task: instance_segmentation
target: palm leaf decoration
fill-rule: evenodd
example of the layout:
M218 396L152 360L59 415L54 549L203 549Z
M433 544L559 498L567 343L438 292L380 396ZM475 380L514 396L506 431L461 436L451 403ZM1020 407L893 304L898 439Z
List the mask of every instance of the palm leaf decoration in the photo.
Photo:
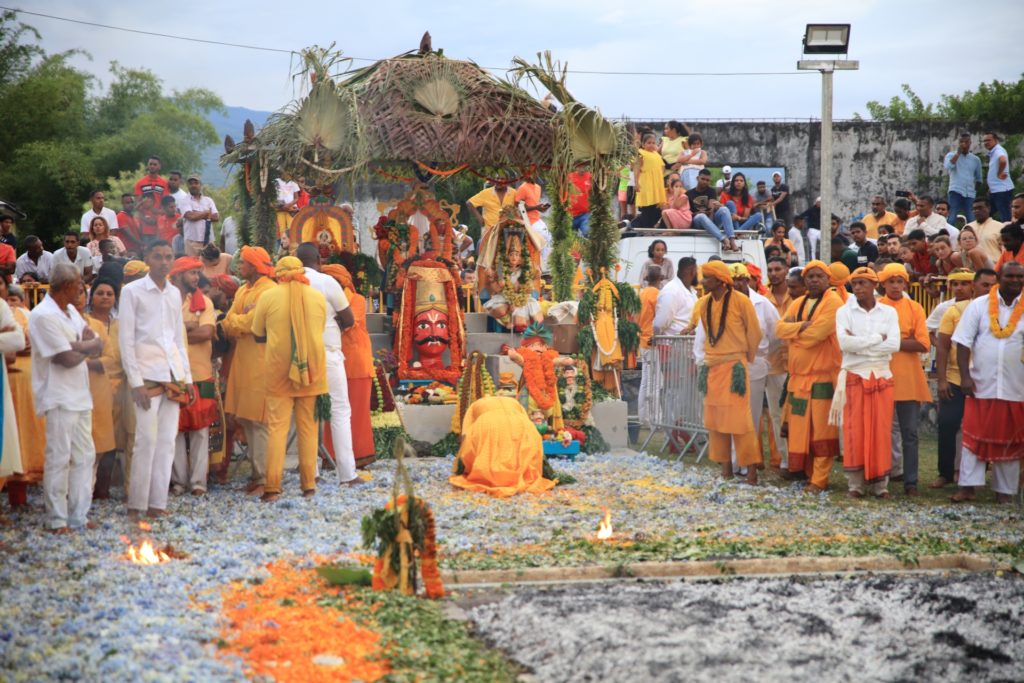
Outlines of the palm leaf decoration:
M336 152L342 151L348 143L348 134L351 124L348 108L336 92L332 84L326 82L317 84L300 106L294 117L296 136L299 142L317 151L324 149Z
M440 76L439 77L426 81L418 85L413 92L413 98L422 108L439 117L451 117L458 113L461 99L459 92L452 82Z

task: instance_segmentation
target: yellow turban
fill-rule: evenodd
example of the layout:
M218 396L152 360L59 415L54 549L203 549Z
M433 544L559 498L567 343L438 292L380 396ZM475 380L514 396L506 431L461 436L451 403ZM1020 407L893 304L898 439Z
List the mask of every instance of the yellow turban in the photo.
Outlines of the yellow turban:
M301 261L297 258L293 256L285 256L278 261L275 268L274 274L279 283L284 283L296 281L309 284L308 279L305 275L304 267Z
M262 247L243 246L240 255L242 260L248 263L255 268L260 275L267 276L272 276L274 273L274 268L270 257Z
M894 277L902 278L904 281L909 282L909 276L904 265L897 263L888 263L879 274L879 281L883 283Z
M815 269L819 269L823 271L825 275L831 279L832 274L827 264L820 260L812 260L806 264L801 273L801 277L806 277L808 273Z
M710 261L702 266L702 273L704 277L712 277L719 280L727 285L733 285L733 277L729 267L723 261Z
M975 278L975 273L969 269L963 268L957 268L948 274L947 279L950 281L960 281L973 282Z
M875 283L879 282L877 273L873 269L866 267L859 267L850 274L848 279L851 281L857 279L865 279Z
M148 265L139 260L129 260L124 264L123 273L126 277L132 277L148 273L149 269Z
M850 275L850 272L847 266L841 262L834 262L829 266L830 276L830 284L839 287L844 285Z
M740 278L750 278L750 273L746 266L742 263L734 263L729 266L729 269L733 279Z

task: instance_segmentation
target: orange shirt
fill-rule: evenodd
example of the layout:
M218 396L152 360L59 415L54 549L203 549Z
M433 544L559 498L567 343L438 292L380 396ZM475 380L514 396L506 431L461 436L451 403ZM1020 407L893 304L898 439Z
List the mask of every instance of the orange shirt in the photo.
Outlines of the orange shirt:
M640 329L640 348L650 348L653 334L653 324L657 299L660 290L655 287L646 287L640 291L639 297L641 302L641 308L638 321Z
M907 221L902 220L897 217L890 225L894 228L895 233L898 235L903 235L905 230L906 223ZM917 211L915 209L908 214L908 220L918 215Z
M366 300L362 295L346 288L345 292L355 319L354 325L342 332L342 348L347 379L363 379L373 377L374 373L372 346L366 323Z
M741 361L751 363L755 358L762 335L760 324L753 304L747 296L734 290L730 297L725 323L721 337L713 347L710 341L710 335L718 331L725 299L715 300L711 294L703 295L695 305L691 320L703 327L705 333L704 344L704 363L710 367ZM707 311L710 305L711 330L709 329Z
M925 352L901 351L894 353L889 365L894 381L893 397L895 401L912 401L929 402L933 400L922 365L921 353L927 352L930 346L929 334L925 323L926 317L922 306L905 295L895 302L887 296L880 297L880 303L896 308L899 320L901 339L913 338L924 346Z
M540 184L524 181L515 192L515 202L523 201L527 207L540 205L541 189ZM527 218L531 225L540 219L540 210L531 210L527 212Z
M809 394L814 383L829 382L834 384L838 375L842 359L836 335L836 312L843 305L839 297L831 288L825 292L815 308L814 301L806 295L798 298L791 303L784 317L776 324L776 336L788 344L789 391L803 395ZM800 330L803 323L809 319L811 323L805 330ZM790 318L795 322L786 322Z
M1024 246L1022 246L1016 254L1012 254L1004 248L994 268L998 274L1002 266L1006 263L1013 261L1024 265Z

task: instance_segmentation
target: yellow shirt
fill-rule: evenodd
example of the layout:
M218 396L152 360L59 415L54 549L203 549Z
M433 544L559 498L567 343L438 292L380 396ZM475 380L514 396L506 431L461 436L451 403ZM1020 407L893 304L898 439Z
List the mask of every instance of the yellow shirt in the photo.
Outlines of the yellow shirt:
M678 162L678 158L684 149L688 147L687 142L688 138L685 136L679 136L672 140L667 137L662 137L661 142L661 150L660 154L664 161L665 168Z
M501 200L494 188L489 186L469 199L468 203L481 210L484 222L484 227L489 227L497 224L503 208L515 206L516 191L511 188L507 189Z
M942 318L937 333L952 337L966 307L972 302L968 299L955 304L946 311ZM946 376L947 382L959 386L961 382L961 377L957 360L956 345L952 343L948 354Z
M211 339L197 344L188 343L188 356L193 379L197 382L211 380L214 376L212 361L212 336ZM217 313L212 302L207 296L203 295L205 310L198 312L190 312L190 305L191 297L187 296L182 306L182 316L185 323L195 321L199 327L208 325L215 329Z
M866 234L869 239L877 239L879 235L878 227L881 225L889 225L895 228L900 219L893 213L887 210L881 218L876 218L873 212L867 213L861 220L864 224L866 228Z
M639 186L636 198L636 207L643 207L654 205L660 206L666 202L666 195L663 176L664 161L661 156L655 152L651 152L644 149L639 149L641 166L637 182Z
M269 395L294 397L317 396L327 392L326 360L323 336L327 313L327 304L324 295L309 285L301 285L302 299L305 310L306 330L293 330L290 312L291 288L295 283L288 286L278 286L261 296L254 312L251 332L256 336L266 338L263 372L266 378L266 390ZM318 368L319 372L308 386L296 386L289 378L292 356L292 334L305 335L309 357L320 359L315 364L311 361L310 366Z
M639 296L641 304L641 308L638 321L638 325L640 329L640 347L645 349L650 347L653 334L653 322L655 315L656 304L658 295L660 290L655 287L645 287L640 291Z
M222 328L227 336L236 341L229 374L224 408L226 412L239 418L260 422L265 421L265 404L266 388L265 373L253 371L263 367L265 345L255 343L251 328L256 303L263 294L274 289L277 284L268 277L260 277L253 285L245 284L237 292L230 310L222 322Z

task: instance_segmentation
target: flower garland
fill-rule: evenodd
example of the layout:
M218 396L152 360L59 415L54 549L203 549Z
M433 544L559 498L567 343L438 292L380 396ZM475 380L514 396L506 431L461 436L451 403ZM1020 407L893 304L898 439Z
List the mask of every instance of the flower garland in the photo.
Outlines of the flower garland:
M530 396L537 404L540 409L546 411L552 408L557 397L557 380L553 361L560 355L557 350L549 349L538 351L531 346L520 346L519 351L523 361L523 382Z
M999 321L999 296L998 287L993 287L989 293L988 311L989 317L990 329L993 336L998 339L1005 339L1010 337L1016 329L1019 322L1024 312L1024 296L1019 297L1017 304L1013 308L1008 322L1005 327L1000 326Z

